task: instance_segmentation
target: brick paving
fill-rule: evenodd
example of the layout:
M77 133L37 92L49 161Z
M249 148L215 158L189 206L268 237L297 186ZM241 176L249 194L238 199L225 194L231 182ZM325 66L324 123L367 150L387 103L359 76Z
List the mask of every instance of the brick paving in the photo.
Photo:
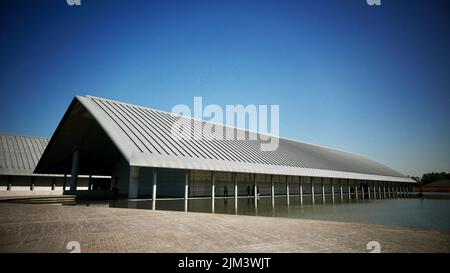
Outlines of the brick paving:
M80 241L81 252L247 252L251 253L260 252L367 252L366 243L374 240L380 243L382 252L450 252L450 231L445 231L338 222L219 214L184 212L77 206L12 204L0 204L0 252L70 252L65 248L69 241Z

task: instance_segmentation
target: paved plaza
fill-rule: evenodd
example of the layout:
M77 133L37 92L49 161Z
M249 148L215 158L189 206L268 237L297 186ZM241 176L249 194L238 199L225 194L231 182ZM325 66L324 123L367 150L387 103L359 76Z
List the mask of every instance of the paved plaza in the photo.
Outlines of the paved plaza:
M81 252L267 252L370 252L365 248L369 241L378 241L381 246L381 252L450 252L450 231L442 231L350 223L280 218L184 212L78 206L65 206L58 204L0 204L0 252L69 252L66 247L70 241L80 242Z

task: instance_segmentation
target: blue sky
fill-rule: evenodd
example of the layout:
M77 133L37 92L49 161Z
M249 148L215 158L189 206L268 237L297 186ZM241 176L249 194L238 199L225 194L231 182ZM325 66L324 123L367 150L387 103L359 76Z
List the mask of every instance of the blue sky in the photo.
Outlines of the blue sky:
M285 137L342 149L366 155L410 175L419 175L428 171L450 171L450 34L450 0L383 0L380 7L368 7L365 0L251 1L147 1L81 0L82 6L69 7L64 0L42 1L7 0L0 11L0 131L25 135L51 136L73 96L87 94L119 100L168 111L178 103L193 105L193 96L202 96L204 104L280 104L280 134Z

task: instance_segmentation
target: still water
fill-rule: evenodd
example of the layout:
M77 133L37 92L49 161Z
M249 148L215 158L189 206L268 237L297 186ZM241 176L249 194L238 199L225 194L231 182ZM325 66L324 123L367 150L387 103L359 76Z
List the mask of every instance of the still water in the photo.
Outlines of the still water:
M314 206L310 197L304 196L302 206L299 196L290 196L288 206L286 197L276 197L273 205L271 197L259 197L256 210L253 198L238 198L237 212L236 214L234 199L216 198L214 204L215 213L264 216L271 217L282 217L308 219L338 221L410 227L441 229L450 230L450 194L444 194L439 195L426 195L422 198L404 198L369 200L350 200L346 198L341 202L340 198L336 198L334 205L328 195L324 205L321 198L317 195ZM108 201L85 201L77 202L77 205L92 206L101 206L127 208L152 209L152 200L137 200L120 199ZM205 198L203 199L189 199L187 211L196 212L212 213L212 199ZM172 199L170 200L156 200L156 210L167 210L184 211L184 199Z

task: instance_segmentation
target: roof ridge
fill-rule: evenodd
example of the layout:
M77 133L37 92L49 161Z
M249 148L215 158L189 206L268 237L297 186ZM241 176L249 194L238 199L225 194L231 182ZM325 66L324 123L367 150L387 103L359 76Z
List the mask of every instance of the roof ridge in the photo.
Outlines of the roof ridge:
M13 136L29 138L37 138L41 139L50 140L49 138L40 136L25 135L21 134L8 133L4 132L0 132L0 136Z

